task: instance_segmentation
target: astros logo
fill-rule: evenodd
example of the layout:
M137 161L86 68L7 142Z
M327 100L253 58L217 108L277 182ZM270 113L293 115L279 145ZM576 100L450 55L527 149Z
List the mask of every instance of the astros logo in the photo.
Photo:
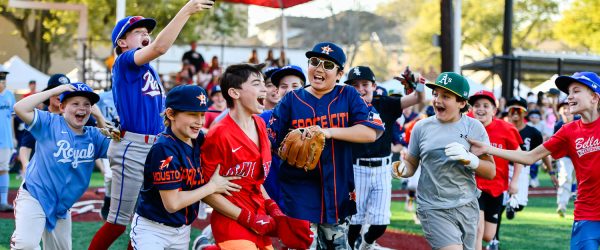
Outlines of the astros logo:
M160 164L159 170L163 170L168 167L170 163L172 160L173 156L170 156L166 159L161 161L161 166Z
M200 100L200 105L207 105L206 98L207 97L203 94L200 94L200 95L196 97L196 98Z
M334 50L329 47L329 45L323 47L321 47L322 51L322 53L329 55L330 53L334 51Z

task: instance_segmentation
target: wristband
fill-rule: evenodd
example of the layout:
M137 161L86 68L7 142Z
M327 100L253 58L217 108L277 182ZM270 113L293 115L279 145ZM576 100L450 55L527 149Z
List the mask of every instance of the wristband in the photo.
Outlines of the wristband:
M416 85L415 91L418 92L423 92L424 90L424 86L426 85L419 83Z

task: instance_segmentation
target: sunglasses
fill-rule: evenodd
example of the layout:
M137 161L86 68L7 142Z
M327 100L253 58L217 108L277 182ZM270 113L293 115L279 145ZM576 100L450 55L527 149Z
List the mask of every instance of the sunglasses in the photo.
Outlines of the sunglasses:
M314 67L320 67L318 66L322 63L324 69L329 71L334 69L337 67L338 67L334 62L327 60L322 60L318 58L314 57L310 57L308 61L309 65L313 66Z
M527 111L523 108L519 107L510 107L508 110L508 112L509 114L516 113L520 115L521 114L525 113Z

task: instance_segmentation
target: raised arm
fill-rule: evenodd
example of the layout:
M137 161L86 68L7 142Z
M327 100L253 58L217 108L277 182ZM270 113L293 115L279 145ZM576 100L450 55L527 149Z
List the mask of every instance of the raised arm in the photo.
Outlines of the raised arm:
M188 20L190 16L203 10L212 8L214 4L214 0L190 0L180 10L164 29L159 33L154 42L151 43L147 46L137 51L134 55L134 60L137 65L143 65L153 60L166 53L173 44L185 24Z
M541 145L530 151L512 150L507 150L501 149L487 145L479 141L468 139L471 144L471 152L477 155L485 154L489 154L497 156L513 162L520 163L526 165L530 165L534 163L544 157L552 153L546 149L543 145Z
M51 96L58 95L66 91L74 91L75 89L72 85L68 84L64 84L55 88L45 91L31 95L21 100L14 105L14 110L17 116L25 123L29 125L31 124L34 118L34 111L36 106L41 103L50 98Z

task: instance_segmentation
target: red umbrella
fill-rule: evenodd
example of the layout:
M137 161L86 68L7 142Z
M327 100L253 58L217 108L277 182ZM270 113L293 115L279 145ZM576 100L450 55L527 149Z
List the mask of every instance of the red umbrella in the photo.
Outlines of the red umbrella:
M278 8L287 8L304 3L312 1L313 0L222 0L222 1L234 3L239 3L251 5L255 5L267 7Z

